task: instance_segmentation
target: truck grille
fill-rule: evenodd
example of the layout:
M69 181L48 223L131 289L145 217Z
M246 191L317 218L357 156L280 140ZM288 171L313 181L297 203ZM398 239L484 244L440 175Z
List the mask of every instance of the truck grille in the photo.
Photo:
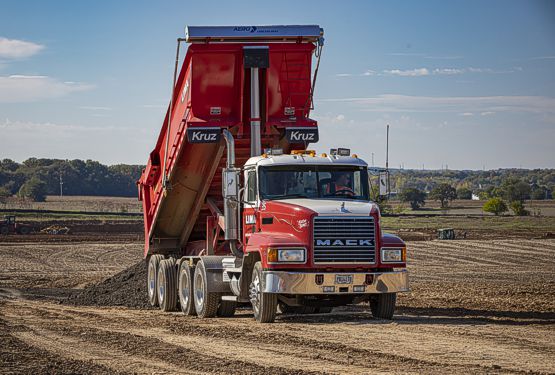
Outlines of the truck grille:
M373 217L370 216L366 217L314 217L314 263L326 263L330 264L349 263L375 263L375 225Z

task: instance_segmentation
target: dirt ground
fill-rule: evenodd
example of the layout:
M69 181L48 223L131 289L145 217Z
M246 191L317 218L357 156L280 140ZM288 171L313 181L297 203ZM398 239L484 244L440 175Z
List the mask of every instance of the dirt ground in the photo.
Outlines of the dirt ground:
M555 239L527 239L464 241L428 241L408 242L412 292L399 298L397 313L393 322L374 319L364 305L336 309L330 314L306 315L279 315L275 324L265 325L256 324L249 309L241 309L234 318L201 319L136 307L146 304L144 269L141 259L142 245L140 241L124 243L110 240L110 236L87 241L35 242L0 242L0 373L245 373L256 374L347 373L555 373Z

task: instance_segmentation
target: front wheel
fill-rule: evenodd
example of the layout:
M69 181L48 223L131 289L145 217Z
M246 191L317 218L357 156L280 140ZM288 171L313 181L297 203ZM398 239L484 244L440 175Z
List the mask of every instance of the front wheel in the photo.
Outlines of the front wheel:
M255 319L261 323L272 323L275 319L277 308L277 295L272 293L266 293L262 292L262 267L261 262L257 262L254 267L249 292L249 296L253 309Z
M394 312L396 303L396 293L383 293L371 297L370 302L370 308L372 313L375 318L380 319L392 320Z

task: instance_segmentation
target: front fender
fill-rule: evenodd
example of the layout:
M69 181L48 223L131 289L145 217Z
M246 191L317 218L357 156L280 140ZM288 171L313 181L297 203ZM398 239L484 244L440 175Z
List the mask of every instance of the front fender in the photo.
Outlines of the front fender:
M249 235L248 242L245 251L247 253L258 252L264 269L269 267L267 261L267 251L268 247L308 247L301 239L294 235L289 233L275 232L257 232ZM284 264L283 266L292 266L288 265Z
M379 258L380 264L384 267L391 267L402 268L406 267L406 262L394 263L382 263L381 256L381 249L384 248L404 248L406 253L406 243L399 237L395 235L388 233L383 233L381 237L381 248L377 249L379 252Z

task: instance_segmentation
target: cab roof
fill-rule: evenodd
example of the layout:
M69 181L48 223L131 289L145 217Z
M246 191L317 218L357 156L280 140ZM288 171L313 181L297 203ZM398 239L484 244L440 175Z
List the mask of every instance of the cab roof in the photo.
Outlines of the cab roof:
M366 167L369 165L361 159L350 156L326 155L328 156L313 156L306 154L298 154L294 155L288 154L283 155L273 155L252 157L245 162L245 167L277 165L293 165L297 164L304 165L328 165L349 166Z

